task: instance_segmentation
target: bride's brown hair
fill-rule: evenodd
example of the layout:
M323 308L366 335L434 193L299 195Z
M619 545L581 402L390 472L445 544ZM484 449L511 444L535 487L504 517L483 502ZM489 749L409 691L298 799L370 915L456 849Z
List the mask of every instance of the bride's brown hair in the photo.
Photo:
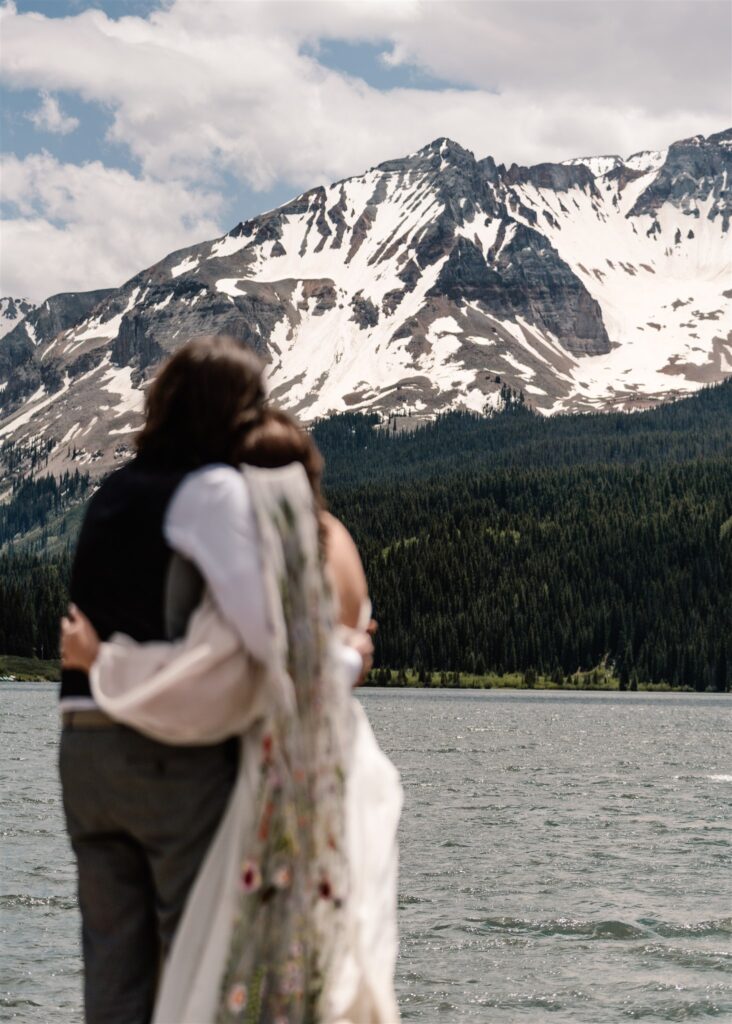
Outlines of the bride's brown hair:
M213 335L194 338L175 353L162 367L150 385L146 402L146 421L135 442L139 457L161 466L192 469L211 463L221 462L236 466L241 460L241 450L247 434L259 421L263 413L265 397L262 376L262 364L252 350L229 336Z
M268 407L263 411L259 421L245 434L240 451L240 461L250 465L266 468L277 468L297 462L303 465L318 506L322 511L326 508L321 492L321 484L324 462L321 454L312 438L293 416L279 409Z

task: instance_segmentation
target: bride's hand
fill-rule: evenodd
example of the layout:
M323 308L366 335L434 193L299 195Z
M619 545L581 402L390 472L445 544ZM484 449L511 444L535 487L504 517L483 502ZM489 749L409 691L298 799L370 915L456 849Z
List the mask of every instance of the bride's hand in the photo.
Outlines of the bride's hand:
M98 634L87 617L75 605L71 604L68 610L68 615L61 620L60 644L62 667L69 669L79 669L88 673L99 652L100 642Z
M372 638L369 632L361 631L353 631L349 638L349 645L355 649L360 656L362 661L362 671L355 685L361 685L371 669L373 665L374 646Z

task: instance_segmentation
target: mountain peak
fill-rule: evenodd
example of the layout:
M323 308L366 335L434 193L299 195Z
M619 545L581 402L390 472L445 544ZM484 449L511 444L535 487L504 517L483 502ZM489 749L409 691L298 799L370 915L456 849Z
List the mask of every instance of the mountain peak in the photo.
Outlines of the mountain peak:
M461 169L476 166L476 160L474 154L453 140L446 137L438 137L415 152L405 157L390 160L378 165L378 170L389 172L417 170L425 172L441 172L450 167Z
M423 147L418 152L419 155L438 154L445 159L455 158L462 159L466 157L474 159L474 155L471 151L466 149L452 139L443 136L435 139Z
M691 391L732 374L732 335L728 307L730 181L732 130L708 138L677 143L666 153L650 152L508 168L488 157L480 160L449 137L438 137L415 152L330 185L313 188L284 205L239 225L226 235L173 253L111 292L55 296L25 315L0 343L0 439L44 439L53 445L53 471L66 471L69 460L103 470L130 451L130 441L141 420L145 385L159 360L196 333L226 332L254 348L265 359L271 396L306 420L345 409L370 409L383 413L408 410L423 416L455 406L481 412L497 405L503 385L522 391L542 412L638 407Z

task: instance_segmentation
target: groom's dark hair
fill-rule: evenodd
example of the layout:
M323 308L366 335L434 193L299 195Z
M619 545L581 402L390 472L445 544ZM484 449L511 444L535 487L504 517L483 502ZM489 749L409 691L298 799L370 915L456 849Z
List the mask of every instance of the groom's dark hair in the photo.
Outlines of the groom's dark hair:
M150 385L146 401L146 421L135 442L138 456L159 466L191 469L217 462L238 465L245 435L261 418L265 398L260 359L245 344L225 335L195 337L175 353L160 369Z

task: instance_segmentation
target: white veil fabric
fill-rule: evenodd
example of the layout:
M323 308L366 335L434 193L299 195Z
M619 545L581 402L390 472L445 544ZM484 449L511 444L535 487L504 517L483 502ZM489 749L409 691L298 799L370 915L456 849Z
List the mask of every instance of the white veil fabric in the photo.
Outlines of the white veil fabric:
M397 829L403 798L397 772L379 748L360 704L354 699L335 651L332 602L322 569L312 495L301 466L277 470L245 470L259 529L272 653L263 666L247 656L207 595L193 616L185 639L172 643L137 644L121 635L104 644L91 673L92 692L99 706L113 718L164 742L202 744L240 735L239 773L229 805L191 892L163 974L154 1017L155 1024L228 1024L235 1021L279 1024L395 1024L399 1018L393 983L396 952Z

